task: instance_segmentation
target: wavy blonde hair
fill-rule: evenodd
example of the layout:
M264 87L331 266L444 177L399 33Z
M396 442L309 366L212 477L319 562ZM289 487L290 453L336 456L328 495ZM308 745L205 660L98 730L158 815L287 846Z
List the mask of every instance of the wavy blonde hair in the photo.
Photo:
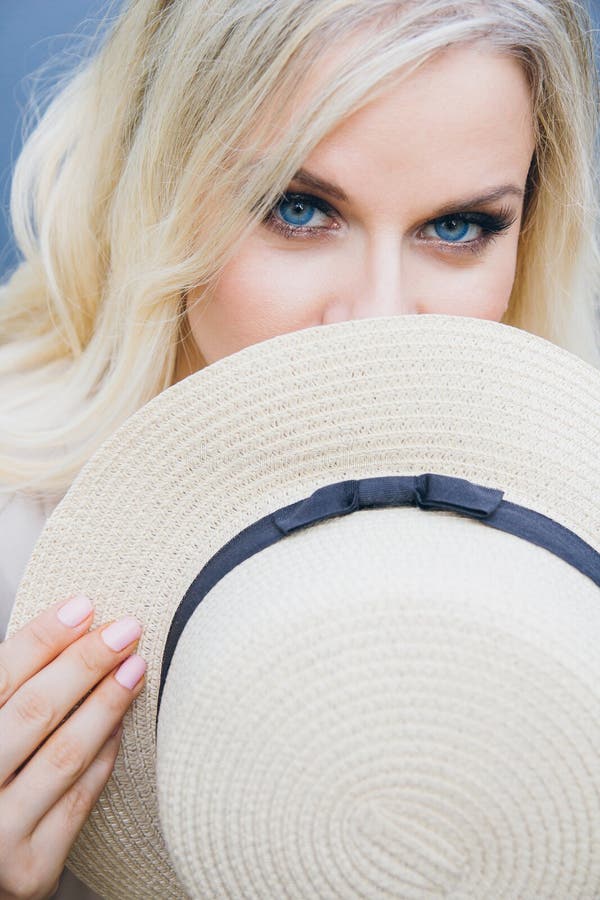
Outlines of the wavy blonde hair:
M24 259L0 293L0 430L4 436L0 460L1 488L60 496L100 443L135 410L173 383L177 354L185 323L184 294L201 286L206 297L239 242L263 218L311 150L341 120L388 86L390 78L412 71L444 47L477 41L520 59L531 85L537 145L529 175L514 287L504 321L549 339L600 366L595 287L599 284L598 213L595 179L597 84L589 18L581 5L567 0L309 0L132 0L118 17L99 50L62 86L26 143L15 169L11 206L14 232ZM294 104L299 84L323 62L327 47L360 33L360 40L300 112ZM281 110L295 110L283 134Z

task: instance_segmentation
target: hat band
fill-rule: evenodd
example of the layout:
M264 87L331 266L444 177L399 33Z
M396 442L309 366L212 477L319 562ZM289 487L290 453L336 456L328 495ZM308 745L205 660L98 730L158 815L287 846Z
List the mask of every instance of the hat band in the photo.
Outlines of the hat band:
M384 476L334 483L318 489L311 496L271 513L244 529L213 555L193 581L174 614L164 649L158 698L157 715L168 670L180 636L196 608L216 583L243 561L294 532L330 518L349 514L358 510L398 506L416 506L425 510L444 510L480 520L484 524L524 539L549 551L574 567L600 587L600 554L573 532L548 517L525 507L503 500L503 492L475 484L468 480L428 473L417 476Z

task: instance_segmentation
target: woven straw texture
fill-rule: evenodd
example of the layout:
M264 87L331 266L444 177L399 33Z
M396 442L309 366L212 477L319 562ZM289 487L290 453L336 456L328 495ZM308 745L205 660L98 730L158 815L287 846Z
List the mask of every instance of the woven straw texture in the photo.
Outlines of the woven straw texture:
M235 534L269 512L309 495L321 485L349 478L430 472L457 476L505 491L505 498L550 516L600 550L600 374L570 354L534 336L495 323L445 316L406 316L338 324L278 337L224 359L166 391L133 416L94 456L50 519L36 547L20 589L10 627L13 631L52 600L82 590L95 599L98 623L127 612L139 617L146 627L139 648L148 663L147 687L126 719L122 750L111 780L73 850L69 863L91 886L108 898L176 898L186 894L176 877L158 825L154 729L162 649L174 610L201 566ZM561 565L565 580L574 585L587 580ZM246 680L233 659L227 660L232 679ZM432 513L428 518L449 522L457 517ZM503 657L495 670L497 677L506 661ZM420 572L424 582L431 565Z
M160 709L157 763L161 821L178 870L191 895L203 898L366 898L374 900L441 898L560 900L600 897L600 653L600 591L560 559L509 534L497 535L473 520L410 509L367 510L296 534L241 564L222 580L199 607L178 644Z

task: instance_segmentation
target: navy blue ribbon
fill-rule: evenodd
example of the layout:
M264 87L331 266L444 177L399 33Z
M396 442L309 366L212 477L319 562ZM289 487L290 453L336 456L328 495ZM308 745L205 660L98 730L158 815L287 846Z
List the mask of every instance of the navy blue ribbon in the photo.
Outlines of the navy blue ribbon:
M164 649L158 699L159 706L169 666L179 638L195 609L216 583L237 565L293 532L333 517L350 514L357 510L398 506L415 506L425 510L444 510L476 519L488 526L516 535L553 553L580 571L600 587L600 554L575 534L555 521L532 510L503 500L503 492L475 484L463 479L428 473L416 476L385 476L334 483L318 489L309 497L276 511L247 527L230 541L209 560L191 584L174 615Z
M474 484L466 480L433 474L425 474L417 476L388 476L336 483L319 489L309 497L273 514L273 519L284 535L335 516L343 515L362 509L409 505L428 510L447 510L478 519L485 519L497 510L502 501L503 492Z

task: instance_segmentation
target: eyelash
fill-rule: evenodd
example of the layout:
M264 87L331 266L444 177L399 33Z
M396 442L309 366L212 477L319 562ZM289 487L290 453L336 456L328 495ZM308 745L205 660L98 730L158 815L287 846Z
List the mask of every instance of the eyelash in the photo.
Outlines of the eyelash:
M474 212L453 212L426 222L421 228L454 220L477 225L482 229L480 236L474 240L455 242L425 238L423 242L436 244L446 252L455 254L472 253L480 253L495 240L496 236L511 227L517 218L509 207L502 207L497 214ZM314 207L332 218L337 218L337 211L322 199L313 195L299 192L290 192L280 196L264 219L264 224L287 239L330 238L332 229L307 226L294 226L277 219L277 208L284 202L300 201Z

